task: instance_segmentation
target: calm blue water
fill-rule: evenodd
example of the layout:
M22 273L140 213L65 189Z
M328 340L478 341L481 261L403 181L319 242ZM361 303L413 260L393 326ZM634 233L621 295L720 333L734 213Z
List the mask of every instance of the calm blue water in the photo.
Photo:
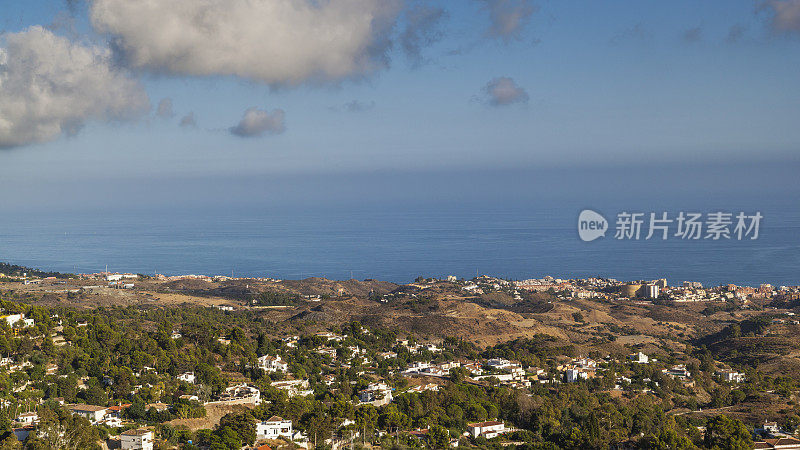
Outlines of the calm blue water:
M77 214L69 213L53 214L31 213L2 221L2 259L21 264L63 271L91 272L104 270L106 263L112 271L175 274L227 274L289 278L320 276L338 279L369 278L406 282L419 275L472 277L476 272L516 278L539 276L607 276L622 279L649 279L666 277L672 281L695 280L715 284L730 282L749 284L800 284L800 230L796 218L790 223L767 212L759 241L682 241L671 238L666 241L617 241L605 238L588 244L579 240L575 228L577 210L527 209L463 210L416 210L386 211L355 209L323 212L276 212L244 210L215 212L183 211L164 212L128 211Z
M606 276L621 279L652 279L666 277L671 283L692 280L710 283L800 285L800 210L795 190L732 189L698 191L693 187L664 191L663 184L629 186L625 183L583 184L594 188L568 189L574 183L559 176L541 182L526 178L432 182L426 184L424 177L410 188L406 178L393 181L358 180L344 190L349 200L333 202L325 197L326 185L285 201L262 193L276 190L248 183L243 191L221 185L222 194L196 202L114 201L105 200L78 208L59 205L14 208L0 217L0 260L46 269L72 272L115 271L170 274L226 274L288 278L323 276L334 279L369 278L407 283L419 275L473 277L477 272L519 279L549 275L560 277ZM754 241L620 241L605 239L586 244L577 238L576 217L582 208L595 208L611 220L622 210L649 212L691 210L708 212L716 210L762 212L761 239ZM402 184L409 189L402 195L394 189ZM277 197L290 197L288 188Z

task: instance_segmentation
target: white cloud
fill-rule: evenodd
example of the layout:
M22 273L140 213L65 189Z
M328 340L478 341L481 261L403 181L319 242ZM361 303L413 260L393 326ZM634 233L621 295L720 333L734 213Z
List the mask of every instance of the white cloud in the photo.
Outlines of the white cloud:
M266 134L282 134L285 130L285 112L280 109L273 110L271 113L265 110L261 110L256 108L249 108L245 112L243 117L239 124L229 129L232 134L242 137L257 137Z
M524 88L520 87L512 78L506 77L499 77L492 80L483 88L487 103L493 106L504 106L516 103L525 103L530 99Z
M529 0L478 0L485 4L490 16L491 25L487 33L489 37L500 38L507 40L514 38L519 39L523 30L528 23L531 16L539 9Z
M0 147L13 147L54 140L63 134L76 134L88 120L124 120L133 118L149 109L149 100L141 85L113 67L108 49L76 44L41 27L35 26L23 32L4 34L0 39Z
M401 9L401 0L154 0L142 1L120 0L91 0L90 11L92 24L99 31L110 35L119 57L129 66L177 75L206 76L235 76L278 85L294 85L306 82L324 82L363 77L388 66L387 52L391 46L391 33Z
M780 32L800 32L800 0L771 0L766 3L766 7L770 9L774 14L772 22L773 29Z
M164 98L158 104L156 112L157 116L166 119L174 117L173 107L173 103L172 99L168 98Z

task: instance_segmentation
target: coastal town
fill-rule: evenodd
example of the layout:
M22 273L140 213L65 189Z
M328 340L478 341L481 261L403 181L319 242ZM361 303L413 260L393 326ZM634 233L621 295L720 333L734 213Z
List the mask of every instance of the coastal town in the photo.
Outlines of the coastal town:
M85 275L43 274L6 270L0 281L2 308L0 351L0 426L4 427L3 448L264 448L425 447L535 448L548 443L564 449L606 445L629 448L711 448L713 442L738 441L746 448L799 448L800 411L792 401L800 391L800 382L784 366L778 372L730 349L717 349L721 342L751 339L751 345L800 331L794 308L800 306L800 290L795 286L705 286L689 280L673 287L664 279L628 282L605 278L509 280L483 275L469 280L422 278L404 286L356 281L363 294L348 292L348 286L325 280L290 281L275 279L101 273ZM351 300L382 309L387 317L409 310L423 322L444 323L429 306L435 298L464 308L485 307L476 317L489 317L501 310L544 323L529 334L481 345L485 332L460 335L443 327L433 332L412 326L374 324L372 320L332 320L319 312ZM634 323L599 318L587 305L638 308L701 317L739 317L718 325L692 327L697 318L656 321L649 332L630 330ZM591 410L550 419L554 406L578 394L615 410L621 421L585 429L581 422L599 420ZM204 286L213 292L213 303L160 304L159 295L200 295ZM141 295L142 303L101 307L79 304L83 299L115 298L119 295ZM631 422L638 407L661 417L648 428ZM752 415L752 402L776 405ZM562 308L570 313L546 322L547 315ZM776 350L769 360L784 359L790 354ZM679 447L653 444L668 437ZM542 429L545 420L556 420L560 425Z

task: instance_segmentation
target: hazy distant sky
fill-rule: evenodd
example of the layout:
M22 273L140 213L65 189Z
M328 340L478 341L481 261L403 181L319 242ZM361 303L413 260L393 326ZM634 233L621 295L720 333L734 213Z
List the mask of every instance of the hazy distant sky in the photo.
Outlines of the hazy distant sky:
M800 0L547 1L519 0L148 0L28 0L0 2L0 24L5 32L0 45L0 145L0 185L6 193L64 181L92 186L122 178L141 181L176 176L207 177L351 172L393 169L407 170L494 169L555 166L697 164L798 161L800 105Z

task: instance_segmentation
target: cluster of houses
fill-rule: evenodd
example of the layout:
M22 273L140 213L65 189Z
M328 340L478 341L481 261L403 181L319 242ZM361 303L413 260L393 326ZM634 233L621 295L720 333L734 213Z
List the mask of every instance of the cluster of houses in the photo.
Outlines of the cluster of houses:
M82 404L64 405L73 414L84 417L93 425L103 424L110 427L122 427L122 413L130 404L107 407ZM145 428L125 430L119 436L119 448L126 450L153 450L153 432ZM25 412L15 418L18 427L13 429L14 434L19 441L24 441L32 431L36 430L39 419L38 414L34 412Z
M261 402L261 391L255 387L242 383L244 384L239 384L226 388L220 396L218 403L237 404L248 404L259 405Z
M759 450L769 450L773 449L790 450L800 450L800 440L796 439L786 432L775 422L765 422L761 428L754 430L756 435L761 439L754 441L754 449Z
M441 343L418 343L405 339L398 339L394 349L374 354L377 360L397 358L400 346L418 359L399 373L414 382L403 392L436 391L450 375L452 369L461 368L472 383L497 383L515 388L531 387L533 383L572 383L593 378L603 369L600 363L613 361L609 358L599 362L590 358L580 357L563 360L555 367L555 371L532 367L524 367L518 362L503 358L492 358L482 361L462 359L439 362L430 362L443 352ZM281 355L263 355L256 360L257 368L269 374L283 374L270 383L271 387L285 391L289 397L313 395L309 379L292 379L290 365ZM321 355L327 355L341 367L350 367L347 363L360 357L365 364L369 364L370 353L356 345L342 345L346 337L332 331L315 334L322 344L312 350ZM90 405L67 405L68 410L85 417L93 424L104 424L111 427L122 427L122 413L130 404L107 407ZM380 407L393 402L399 393L379 376L355 394L358 403ZM223 390L219 397L208 403L225 404L246 404L259 405L261 401L261 390L244 380ZM291 421L276 416L257 424L258 439L282 438L297 441L305 438L293 429ZM145 429L128 430L120 436L120 446L124 449L153 448L153 433ZM481 436L490 439L513 430L498 420L469 424L467 434L473 438ZM23 434L35 428L38 418L35 413L24 413L17 418L19 428L14 430L24 440ZM692 375L683 364L662 370L667 375L688 383ZM717 375L723 382L738 383L745 380L744 374L729 370L720 370ZM628 356L627 360L634 364L650 364L656 360L641 351ZM179 382L193 385L198 382L196 374L190 370L179 374L175 377ZM19 326L27 323L23 314L1 316L8 322ZM300 342L300 336L287 336L281 340L287 348L295 348ZM9 369L31 363L26 361L16 363L4 357L0 362L0 366ZM335 375L323 376L323 382L330 387L336 382ZM146 405L162 412L171 406L162 403ZM183 394L180 399L199 401L198 395ZM618 388L625 382L630 384L632 380L620 376ZM416 430L416 436L425 438L427 430ZM145 366L136 376L156 369ZM172 338L180 338L180 332L174 331ZM143 387L134 385L134 391Z

